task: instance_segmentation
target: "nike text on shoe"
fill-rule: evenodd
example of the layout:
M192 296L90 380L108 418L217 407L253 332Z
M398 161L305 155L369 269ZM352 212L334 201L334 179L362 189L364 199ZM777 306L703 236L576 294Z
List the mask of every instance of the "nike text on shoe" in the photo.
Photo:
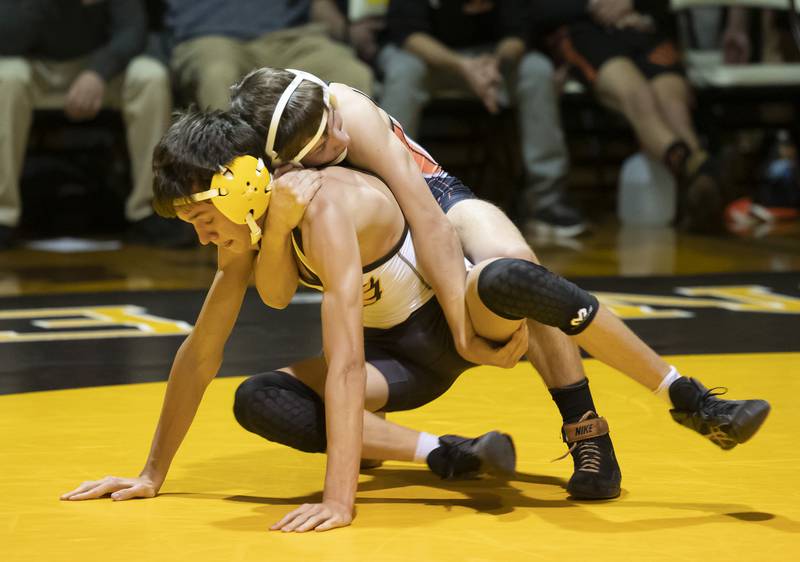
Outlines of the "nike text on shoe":
M592 500L617 498L621 493L621 471L618 464L610 437L607 421L592 411L587 411L577 422L565 424L562 428L562 439L569 447L569 451L562 458L572 454L574 465L574 472L567 485L567 491L573 499Z

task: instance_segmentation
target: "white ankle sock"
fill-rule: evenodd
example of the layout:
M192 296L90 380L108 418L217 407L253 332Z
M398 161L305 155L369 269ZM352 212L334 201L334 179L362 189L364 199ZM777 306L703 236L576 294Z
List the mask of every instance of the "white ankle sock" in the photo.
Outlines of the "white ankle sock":
M653 393L667 402L671 407L673 406L669 394L669 388L673 382L682 377L674 366L670 366L670 370L663 378L659 386Z
M421 432L419 436L414 457L414 461L420 463L425 463L430 452L439 447L440 445L438 436L423 432Z

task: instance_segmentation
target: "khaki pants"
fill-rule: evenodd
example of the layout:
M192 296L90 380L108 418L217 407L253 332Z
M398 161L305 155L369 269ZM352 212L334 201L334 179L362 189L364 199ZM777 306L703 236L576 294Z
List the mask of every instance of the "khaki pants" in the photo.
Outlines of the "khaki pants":
M372 90L372 73L369 67L357 59L350 48L327 37L321 26L313 24L268 33L250 41L246 41L220 36L203 36L180 43L173 49L172 66L181 90L197 102L201 109L225 109L229 106L231 86L251 70L265 66L303 70L317 75L324 80L344 83L370 94Z
M60 109L64 107L68 90L74 80L86 67L86 58L59 62L13 57L0 57L0 115L5 116L0 119L0 225L17 226L21 212L19 182L34 109ZM125 217L130 221L137 221L152 214L152 151L169 125L172 106L170 80L167 68L152 57L140 56L131 61L125 71L107 84L103 107L120 110L125 124L127 144L131 160L133 189L126 201Z

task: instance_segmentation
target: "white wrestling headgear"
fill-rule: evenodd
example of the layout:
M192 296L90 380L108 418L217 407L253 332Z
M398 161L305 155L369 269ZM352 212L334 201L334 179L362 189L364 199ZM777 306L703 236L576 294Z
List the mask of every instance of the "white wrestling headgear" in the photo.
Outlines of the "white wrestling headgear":
M260 239L263 231L254 220L265 212L269 204L271 193L271 176L262 159L244 155L236 158L225 166L219 166L219 172L214 175L211 182L211 189L184 197L174 199L173 203L176 207L208 200L227 218L237 224L247 224L251 234L251 244L255 245Z
M275 167L282 164L274 148L277 132L282 115L291 97L299 85L305 80L318 84L322 88L324 108L322 118L316 133L308 142L294 157L290 162L298 164L307 155L320 139L326 127L331 109L330 94L329 86L322 80L316 76L307 72L293 69L285 69L296 76L282 94L277 103L270 122L265 150ZM337 164L346 158L347 149L345 149L332 164Z

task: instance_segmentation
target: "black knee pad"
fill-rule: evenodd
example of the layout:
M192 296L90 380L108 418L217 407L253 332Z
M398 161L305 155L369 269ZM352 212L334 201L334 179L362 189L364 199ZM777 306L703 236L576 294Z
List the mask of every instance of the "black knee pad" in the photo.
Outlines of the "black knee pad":
M532 262L520 259L502 258L492 262L481 271L478 281L478 294L484 304L495 313L507 319L516 319L529 318L546 325L557 327L570 336L579 334L590 324L597 312L599 305L596 297L572 283L541 266Z
M274 371L253 376L244 381L237 389L233 409L236 419L242 427L271 441L280 443L305 452L326 452L325 412L323 402L315 392L301 381L283 372Z

